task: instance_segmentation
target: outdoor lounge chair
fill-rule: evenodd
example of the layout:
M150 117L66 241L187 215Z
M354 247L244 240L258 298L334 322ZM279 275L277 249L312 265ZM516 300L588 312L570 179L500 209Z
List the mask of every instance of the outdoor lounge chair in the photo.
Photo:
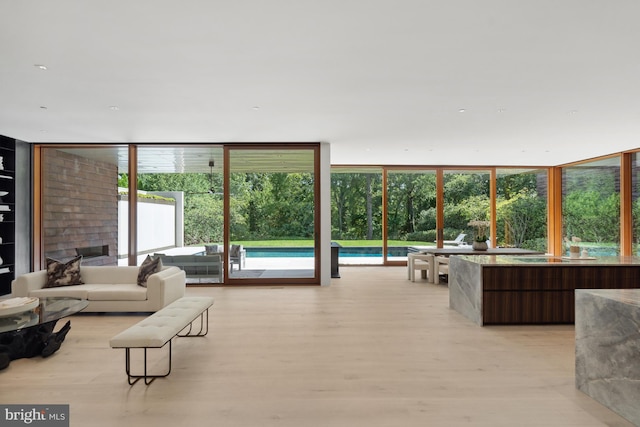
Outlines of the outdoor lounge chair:
M465 244L464 239L466 235L467 234L461 233L453 240L445 240L444 239L443 244L456 246L463 245Z

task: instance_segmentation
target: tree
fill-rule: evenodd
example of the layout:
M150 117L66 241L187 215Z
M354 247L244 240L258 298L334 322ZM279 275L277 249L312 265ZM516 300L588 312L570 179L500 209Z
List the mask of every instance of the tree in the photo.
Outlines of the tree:
M614 241L619 243L620 223L620 200L618 192L603 196L599 191L591 190L589 191L576 191L566 195L563 199L563 208L564 228L566 236L578 236L584 241L601 243Z
M381 175L370 173L331 173L332 219L332 239L380 239L380 223L378 219L382 217L380 212L381 204Z
M546 208L546 199L538 197L537 193L526 188L522 188L516 193L511 193L509 199L505 199L501 198L497 203L497 236L499 244L517 247L527 247L525 242L534 241L546 235L546 225L547 221Z

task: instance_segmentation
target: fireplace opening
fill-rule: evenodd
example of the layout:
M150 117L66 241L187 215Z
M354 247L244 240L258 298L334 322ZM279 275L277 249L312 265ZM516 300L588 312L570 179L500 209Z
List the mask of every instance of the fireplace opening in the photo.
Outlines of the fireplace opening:
M76 248L76 254L81 255L85 258L93 258L101 256L109 256L109 245L103 245L101 246L95 246L79 248Z

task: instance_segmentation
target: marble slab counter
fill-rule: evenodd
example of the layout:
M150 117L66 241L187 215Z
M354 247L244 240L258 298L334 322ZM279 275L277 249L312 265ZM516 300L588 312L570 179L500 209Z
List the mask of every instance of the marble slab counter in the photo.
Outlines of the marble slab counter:
M538 256L460 255L450 257L449 266L449 299L451 307L479 325L496 324L524 324L573 323L575 310L574 291L578 289L627 289L640 287L640 257L604 257L593 259L576 260L559 257Z
M635 425L640 425L640 289L610 290L575 290L575 374L576 388L629 420Z
M518 256L506 255L455 255L469 261L483 265L526 266L536 265L543 266L553 266L584 265L582 266L595 265L600 266L607 265L611 266L622 265L631 265L640 266L640 257L634 256L617 256L577 258L537 255L522 255Z

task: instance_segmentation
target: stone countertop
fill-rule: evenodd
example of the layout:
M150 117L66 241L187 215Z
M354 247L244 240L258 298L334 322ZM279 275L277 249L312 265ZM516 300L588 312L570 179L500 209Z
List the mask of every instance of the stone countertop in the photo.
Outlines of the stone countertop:
M605 265L614 266L640 266L640 257L634 256L618 256L598 257L586 259L569 259L568 257L529 255L519 255L515 256L505 255L452 255L471 262L483 265L490 266L562 266L578 265L583 266L596 265L601 266Z
M640 380L640 360L637 355L640 344L640 336L637 332L640 328L640 289L576 289L575 294L575 380L576 388L627 419L635 425L640 427L640 388L638 384Z
M576 291L578 291L582 293L586 293L603 298L618 302L629 305L640 307L640 289L581 289Z

